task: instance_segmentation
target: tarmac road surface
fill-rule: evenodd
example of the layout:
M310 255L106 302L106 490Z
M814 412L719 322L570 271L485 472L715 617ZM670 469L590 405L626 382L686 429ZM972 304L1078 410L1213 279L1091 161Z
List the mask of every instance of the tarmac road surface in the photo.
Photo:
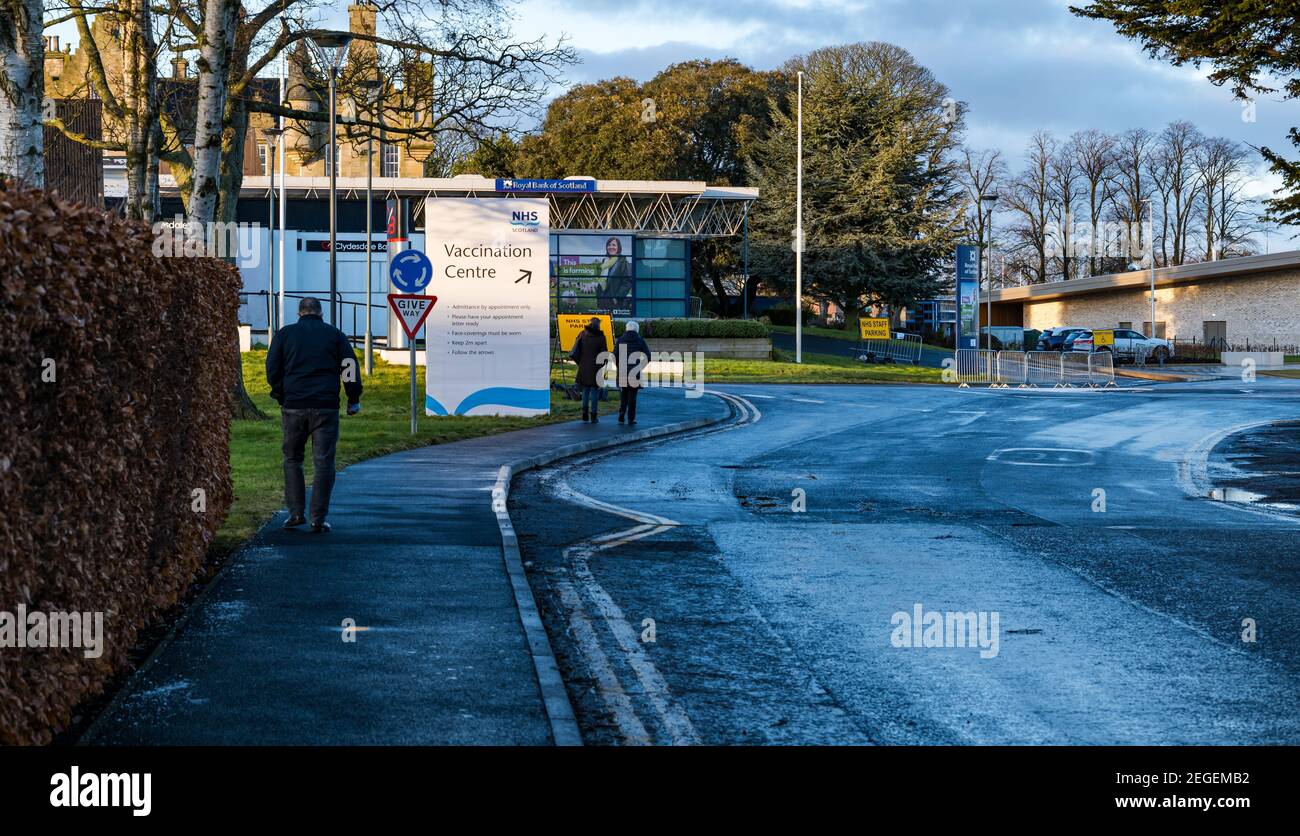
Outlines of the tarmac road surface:
M916 386L718 386L741 399L729 424L569 461L517 479L510 508L530 575L584 734L589 743L1098 743L1300 743L1300 518L1285 485L1267 463L1278 433L1268 423L1300 418L1300 386L1292 382L1159 384L1108 391L995 391ZM1242 489L1261 472L1272 480L1263 492ZM649 392L641 407L648 414L664 393Z

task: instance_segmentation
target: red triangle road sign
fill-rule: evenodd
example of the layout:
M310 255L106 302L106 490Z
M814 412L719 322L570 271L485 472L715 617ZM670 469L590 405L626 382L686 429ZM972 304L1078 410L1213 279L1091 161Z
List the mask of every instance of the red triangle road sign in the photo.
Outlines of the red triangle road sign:
M389 305L399 319L408 338L413 340L437 301L437 297L414 294L387 294Z

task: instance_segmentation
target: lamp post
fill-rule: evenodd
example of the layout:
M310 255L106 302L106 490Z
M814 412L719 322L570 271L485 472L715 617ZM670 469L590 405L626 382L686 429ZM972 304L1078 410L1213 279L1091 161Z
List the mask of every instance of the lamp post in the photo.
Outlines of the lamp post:
M1147 244L1149 252L1150 266L1150 327L1147 336L1152 338L1156 337L1156 259L1154 245L1154 205L1151 198L1147 198L1142 201L1148 205L1150 228Z
M372 299L373 285L372 262L372 223L373 197L372 193L373 177L373 134L367 129L365 154L367 161L366 186L366 251L365 255L366 291L366 306L365 343L365 374L369 377L373 372ZM381 86L380 80L371 78L358 83L365 94L368 115L372 115Z
M799 71L797 77L797 178L795 248L796 253L795 294L796 363L802 363L802 257L804 246L804 236L802 224L802 185L803 179L802 156L802 82L803 72Z
M352 38L347 32L324 32L311 38L318 62L326 69L329 78L328 97L329 124L327 158L329 165L329 227L330 237L329 262L330 324L337 326L337 259L336 246L337 224L337 171L339 162L336 147L337 104L336 99L337 77Z
M992 300L991 296L993 281L992 258L993 236L993 208L998 200L998 195L995 191L985 194L981 194L980 199L981 206L987 206L987 239L988 243L987 256L988 291L986 304L987 318L986 326L987 330L986 348L992 350Z
M263 129L262 132L267 141L267 168L270 179L268 193L269 197L268 234L269 267L268 280L268 344L274 332L278 330L274 302L276 295L275 269L276 265L275 250L276 205L275 188L276 145L284 130L277 127ZM283 277L281 277L281 288L283 285Z

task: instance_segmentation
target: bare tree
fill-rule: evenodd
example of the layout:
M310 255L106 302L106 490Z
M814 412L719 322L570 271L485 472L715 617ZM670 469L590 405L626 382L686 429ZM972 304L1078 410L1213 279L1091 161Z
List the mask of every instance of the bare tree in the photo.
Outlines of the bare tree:
M1144 240L1142 223L1144 219L1143 202L1151 197L1151 182L1147 176L1154 138L1150 131L1143 128L1135 128L1124 132L1118 138L1115 148L1115 189L1113 197L1116 217L1132 233L1125 238L1131 246L1142 251L1151 250L1154 258L1153 242Z
M1072 268L1075 241L1073 236L1079 188L1079 168L1069 145L1055 149L1049 162L1049 176L1055 229L1054 233L1058 239L1055 247L1059 252L1060 269L1062 281L1073 278Z
M44 43L42 35L44 11L43 0L0 0L0 174L10 176L20 183L40 188L44 186L44 160L42 114L44 95Z
M1248 208L1249 201L1245 196L1245 178L1252 155L1249 149L1235 141L1218 137L1207 139L1194 150L1193 159L1200 194L1199 207L1205 246L1205 261L1217 260L1243 246L1255 230L1250 218Z
M1169 265L1178 265L1186 262L1190 227L1196 206L1198 183L1193 158L1194 151L1205 139L1189 121L1177 121L1169 124L1160 134L1150 161L1150 171L1152 184L1161 197L1162 213L1160 244L1162 263Z
M1080 182L1087 201L1090 227L1089 240L1089 275L1096 275L1100 272L1102 262L1099 245L1099 231L1106 206L1110 202L1113 186L1116 141L1114 137L1096 129L1088 129L1072 134L1069 144L1069 152L1074 158L1080 173Z
M1048 131L1038 131L1031 138L1025 154L1026 161L1024 170L1012 183L1007 196L1007 204L1014 214L1011 231L1015 241L1012 248L1020 256L1017 260L1027 271L1026 279L1030 283L1040 283L1047 280L1049 255L1049 247L1052 243L1050 225L1053 221L1051 168L1056 142Z
M1008 170L1000 151L994 150L975 151L963 146L961 159L957 167L958 178L965 192L966 201L965 218L966 226L975 240L984 246L986 239L986 217L980 206L980 197L995 191L1008 178Z

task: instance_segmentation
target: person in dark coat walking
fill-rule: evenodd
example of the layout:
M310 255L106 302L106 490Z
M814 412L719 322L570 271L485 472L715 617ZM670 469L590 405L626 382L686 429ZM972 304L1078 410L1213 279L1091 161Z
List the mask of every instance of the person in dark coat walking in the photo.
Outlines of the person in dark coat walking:
M625 419L629 425L636 424L637 394L644 384L642 378L646 365L650 362L651 354L649 346L639 333L639 324L635 321L628 321L624 332L618 339L615 346L615 355L618 363L620 393L618 422L623 423Z
M600 369L599 358L601 354L607 351L608 346L598 318L593 317L576 339L570 358L578 364L576 380L582 391L582 422L597 423L597 405L599 397L599 375Z
M314 475L311 497L311 524L313 532L322 533L331 530L326 518L335 477L335 454L339 433L339 388L341 379L347 395L347 414L352 415L359 413L362 388L357 357L346 336L337 328L323 322L320 300L308 297L300 299L298 322L281 328L273 337L266 361L266 372L272 398L280 404L283 440L282 446L286 504L290 513L284 525L287 530L305 523L305 490L303 464L306 441L310 437L312 442Z

